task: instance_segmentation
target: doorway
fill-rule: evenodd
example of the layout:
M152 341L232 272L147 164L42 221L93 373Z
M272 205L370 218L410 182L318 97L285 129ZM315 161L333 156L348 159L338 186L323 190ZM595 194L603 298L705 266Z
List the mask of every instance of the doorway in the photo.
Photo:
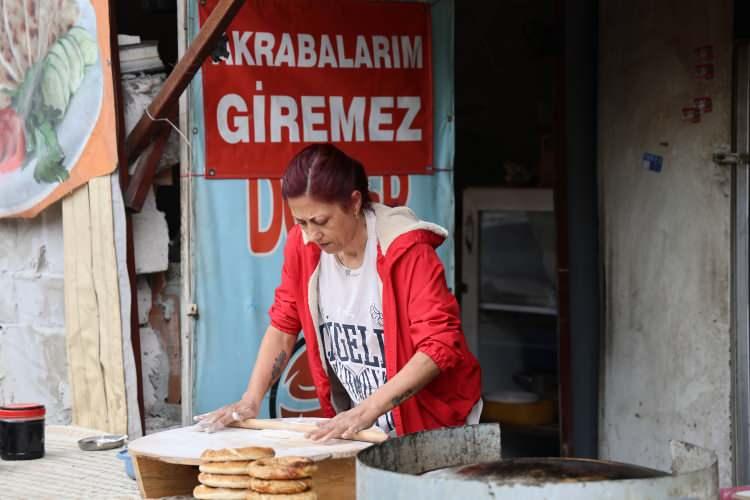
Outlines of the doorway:
M483 367L485 410L484 421L501 421L504 456L543 456L566 455L596 457L597 451L599 332L598 232L596 215L595 114L596 11L594 2L534 1L516 0L494 4L463 2L456 4L456 274L467 336Z
M178 426L181 421L182 379L181 375L182 355L180 334L182 278L180 264L181 260L180 147L178 135L172 132L158 165L154 179L141 209L133 215L138 324L132 333L141 379L141 401L146 433ZM178 25L176 0L140 0L136 2L118 2L116 16L120 62L119 73L126 133L133 128L160 89L177 60ZM129 166L132 175L136 164Z
M499 421L503 432L503 456L556 456L560 454L559 383L559 315L554 198L556 177L555 134L560 134L556 119L558 100L558 61L562 54L556 38L558 14L554 0L535 2L517 0L492 4L459 1L456 6L456 136L457 276L461 277L461 302L467 339L481 363L483 375L484 421Z

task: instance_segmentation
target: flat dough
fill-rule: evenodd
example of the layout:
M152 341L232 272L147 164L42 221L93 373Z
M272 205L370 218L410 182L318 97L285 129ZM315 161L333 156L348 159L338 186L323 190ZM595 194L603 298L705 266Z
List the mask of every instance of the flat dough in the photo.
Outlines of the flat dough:
M208 462L202 463L199 467L200 472L216 474L234 474L245 475L247 472L247 467L253 461L234 461L232 462Z
M228 475L222 474L200 473L198 477L199 482L205 485L218 488L233 488L246 489L250 487L251 478L246 475Z
M244 500L247 494L252 492L251 490L216 488L203 485L197 485L193 491L193 496L198 499L203 500Z
M278 480L271 480L255 478L251 478L250 485L250 489L258 493L279 494L287 494L300 493L308 490L312 488L312 480L308 478L300 479Z
M309 458L288 456L288 457L269 458L257 460L249 465L246 472L253 477L263 479L298 479L311 477L312 473L317 470L317 466Z
M276 454L272 448L260 447L245 447L243 448L230 448L214 450L210 449L205 450L201 455L201 460L205 462L247 461L256 460L263 458L273 457Z
M300 493L290 494L272 494L260 493L249 490L245 498L247 500L317 500L318 498L317 494L311 490Z

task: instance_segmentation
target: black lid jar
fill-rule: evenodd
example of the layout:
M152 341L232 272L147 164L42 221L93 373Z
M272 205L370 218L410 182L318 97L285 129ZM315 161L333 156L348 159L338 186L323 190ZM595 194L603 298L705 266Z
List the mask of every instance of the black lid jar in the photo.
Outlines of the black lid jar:
M21 403L0 406L0 457L4 460L28 460L44 457L45 417L45 405L29 403Z

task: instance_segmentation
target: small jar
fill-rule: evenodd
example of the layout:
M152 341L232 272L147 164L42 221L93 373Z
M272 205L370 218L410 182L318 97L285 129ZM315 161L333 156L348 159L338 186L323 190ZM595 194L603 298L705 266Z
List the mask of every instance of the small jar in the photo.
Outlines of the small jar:
M44 446L45 430L45 405L37 404L22 403L0 406L0 457L4 460L26 460L42 458L45 452Z

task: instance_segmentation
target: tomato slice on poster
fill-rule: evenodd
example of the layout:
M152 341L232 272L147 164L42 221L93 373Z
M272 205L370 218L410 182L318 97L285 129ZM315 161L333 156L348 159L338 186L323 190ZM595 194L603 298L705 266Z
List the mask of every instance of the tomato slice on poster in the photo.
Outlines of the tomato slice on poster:
M25 155L25 142L24 129L22 121L13 108L8 107L4 109L0 110L0 174L10 172L18 169L24 161Z

